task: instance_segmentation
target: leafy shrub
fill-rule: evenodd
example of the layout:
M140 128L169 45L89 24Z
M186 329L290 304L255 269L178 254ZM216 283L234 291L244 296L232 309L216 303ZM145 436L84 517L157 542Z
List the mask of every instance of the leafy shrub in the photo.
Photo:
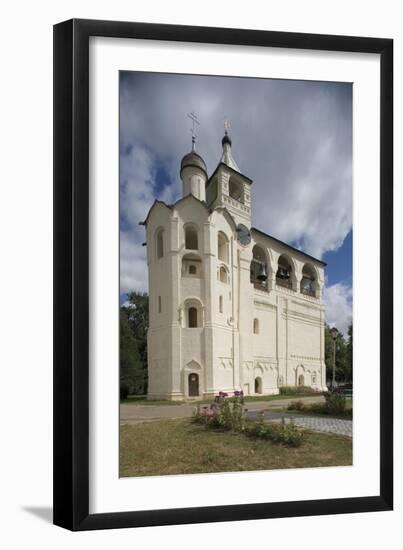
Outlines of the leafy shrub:
M333 391L328 392L324 393L325 401L325 407L329 414L334 414L343 415L346 410L346 399L344 395L340 393Z
M305 405L304 404L301 400L296 400L298 401L291 401L288 406L287 409L290 410L298 411L302 411L305 409Z
M228 398L227 394L220 392L220 394L210 406L203 406L202 410L198 404L196 409L191 420L196 423L203 424L212 428L219 428L241 432L244 428L245 418L241 395L235 395L234 397Z
M343 394L336 392L324 392L325 403L318 403L304 404L301 400L297 401L291 401L286 410L294 411L326 415L331 415L344 416L352 419L352 410L346 408L346 400Z
M305 407L306 412L310 412L318 414L329 414L325 403L313 403Z
M247 435L273 441L276 443L281 443L289 446L298 447L303 443L304 437L304 432L296 426L293 422L285 423L286 422L278 423L267 423L262 420L261 421L248 424L246 431Z
M352 418L352 409L346 408L345 397L344 400L344 404L342 399L339 399L334 396L328 398L326 393L325 395L326 403L314 403L306 405L303 410L307 413L311 413L327 415L333 415L340 416L348 418Z
M299 395L316 393L320 393L320 391L309 386L280 386L279 391L280 395Z
M260 421L246 421L245 414L248 410L243 407L243 394L239 392L232 397L223 392L221 392L210 405L203 406L197 405L192 417L192 422L203 425L209 428L229 430L272 441L290 446L298 447L302 444L304 437L304 433L301 429L297 428L293 422L286 423L284 420L281 424L271 423L264 422L264 411L260 411Z

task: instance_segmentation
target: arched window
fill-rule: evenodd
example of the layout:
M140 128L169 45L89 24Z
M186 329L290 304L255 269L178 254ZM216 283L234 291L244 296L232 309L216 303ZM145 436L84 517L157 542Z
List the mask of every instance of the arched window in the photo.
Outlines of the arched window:
M229 262L229 243L228 239L224 233L219 231L218 236L218 260L219 260L228 264Z
M259 319L255 318L254 317L253 324L253 333L255 334L259 334Z
M316 373L313 373L312 376L311 381L312 385L316 385L317 383L317 377Z
M292 278L293 272L291 263L285 255L281 255L278 260L278 267L276 275L276 284L283 287L287 288L292 289Z
M198 250L198 233L196 228L192 226L189 226L185 227L185 248L189 250Z
M191 328L197 328L198 326L198 312L196 307L190 307L188 310L188 327Z
M314 268L309 264L305 264L302 271L302 277L300 285L300 292L303 294L315 297L316 295L316 277Z
M227 271L225 267L224 266L220 266L219 271L219 281L223 283L228 284L229 280L229 276Z
M164 233L163 229L161 229L157 232L156 239L156 245L157 259L163 258L164 254L164 244L163 233Z
M243 185L239 182L235 181L232 177L229 182L229 196L234 199L238 201L243 203Z
M302 375L301 373L298 377L298 386L304 386L305 382L303 373Z
M180 314L180 318L185 328L202 328L204 323L203 304L196 298L190 298L184 301L183 310L184 315Z
M254 245L252 252L253 256L250 268L250 280L253 284L255 288L263 290L267 290L268 270L266 255L264 250L259 245Z

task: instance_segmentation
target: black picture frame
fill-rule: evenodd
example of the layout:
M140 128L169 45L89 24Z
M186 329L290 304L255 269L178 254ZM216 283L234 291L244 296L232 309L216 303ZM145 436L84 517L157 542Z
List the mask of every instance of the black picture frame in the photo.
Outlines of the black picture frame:
M54 26L54 524L72 530L83 530L210 522L392 510L393 504L393 286L392 282L393 248L393 39L319 35L282 32L72 19ZM381 113L380 118L380 241L381 245L380 276L380 492L373 496L319 500L248 504L94 514L89 513L89 217L89 41L92 36L301 49L380 54Z

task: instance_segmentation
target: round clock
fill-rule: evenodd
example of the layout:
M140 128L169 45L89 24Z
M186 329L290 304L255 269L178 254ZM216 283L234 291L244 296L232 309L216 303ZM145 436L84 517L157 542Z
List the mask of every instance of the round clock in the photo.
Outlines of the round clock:
M238 239L239 241L243 246L247 246L251 241L251 234L249 228L242 224L237 225Z

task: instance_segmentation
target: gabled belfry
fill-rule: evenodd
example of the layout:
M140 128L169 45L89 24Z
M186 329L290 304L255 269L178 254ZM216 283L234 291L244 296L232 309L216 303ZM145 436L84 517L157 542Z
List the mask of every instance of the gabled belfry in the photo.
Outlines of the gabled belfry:
M156 200L145 219L149 276L148 399L193 399L210 397L221 391L231 392L241 390L246 394L278 394L280 386L301 384L320 390L326 390L324 354L324 306L322 300L325 264L252 226L252 180L241 173L232 155L232 141L229 134L229 124L225 121L221 158L210 177L204 160L196 148L195 124L199 122L193 112L188 116L192 121L192 147L179 164L183 188L183 197L171 206Z

